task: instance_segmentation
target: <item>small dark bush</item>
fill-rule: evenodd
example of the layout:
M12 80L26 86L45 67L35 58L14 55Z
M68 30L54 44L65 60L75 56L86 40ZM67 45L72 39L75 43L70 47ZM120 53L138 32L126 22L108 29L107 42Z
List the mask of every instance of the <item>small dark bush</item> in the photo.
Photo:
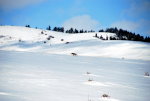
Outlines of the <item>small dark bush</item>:
M85 73L88 74L92 74L89 72Z
M41 30L41 34L44 34L43 30L42 32Z
M21 38L20 40L19 38L19 42L22 42Z
M67 42L64 44L69 44L71 42Z
M149 73L147 72L146 71L144 75L146 76L149 76Z
M48 37L47 40L50 40L50 37Z
M6 36L0 35L0 38L2 38Z
M111 97L107 94L103 94L102 97Z
M52 38L56 38L54 36L50 36Z

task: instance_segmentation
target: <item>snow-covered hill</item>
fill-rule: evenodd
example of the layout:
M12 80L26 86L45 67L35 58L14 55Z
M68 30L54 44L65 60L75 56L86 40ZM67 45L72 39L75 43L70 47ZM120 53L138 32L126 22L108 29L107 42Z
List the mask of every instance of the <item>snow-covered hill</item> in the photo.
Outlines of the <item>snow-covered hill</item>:
M76 53L81 56L90 56L107 57L118 58L135 59L150 60L150 43L141 42L129 41L121 41L117 40L113 41L109 40L101 40L95 37L92 37L97 33L98 37L102 35L105 39L108 35L109 38L111 36L116 37L114 33L97 32L91 33L73 34L69 34L58 32L51 31L39 29L29 28L25 27L9 26L0 26L0 50L18 51L39 52L49 53L56 54L65 54L70 55L70 53Z
M22 27L10 26L0 26L0 101L149 101L150 99L150 76L146 76L145 73L150 73L150 43L131 41L127 41L117 40L113 41L109 40L101 40L95 37L95 33L69 34L38 29ZM98 36L104 36L102 37L110 36L117 37L112 33L97 33ZM79 56L72 56L71 53L75 53ZM104 96L108 95L108 97Z
M56 55L39 53L21 52L0 51L0 101L150 101L150 77L143 76L145 72L150 72L150 61L134 60L121 59L113 58L93 57L77 56L75 57L67 55ZM105 98L101 97L103 94L107 94L111 97ZM89 82L89 79L94 80Z

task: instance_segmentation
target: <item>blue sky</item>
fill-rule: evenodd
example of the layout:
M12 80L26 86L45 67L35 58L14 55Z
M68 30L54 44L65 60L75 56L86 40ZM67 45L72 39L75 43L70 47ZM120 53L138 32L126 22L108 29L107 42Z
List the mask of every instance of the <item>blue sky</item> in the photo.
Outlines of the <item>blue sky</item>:
M31 25L31 27L36 27L43 28L45 29L49 24L51 27L58 26L62 26L66 28L67 29L71 27L78 28L76 29L80 29L91 30L89 29L97 30L102 28L113 27L123 28L136 33L139 33L145 36L150 36L150 0L0 0L0 24L5 25L12 25L23 26L27 24Z

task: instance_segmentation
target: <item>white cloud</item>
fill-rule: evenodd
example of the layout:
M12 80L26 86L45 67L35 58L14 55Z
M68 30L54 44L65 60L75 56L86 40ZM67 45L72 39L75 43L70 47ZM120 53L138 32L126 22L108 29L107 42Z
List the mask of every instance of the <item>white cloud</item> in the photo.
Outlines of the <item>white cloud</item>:
M34 4L45 1L47 0L0 0L0 8L1 8L5 10L15 9L24 7L29 5Z
M134 22L125 20L114 22L111 26L111 27L115 27L124 29L130 31L142 34L148 36L150 36L150 25L149 27L150 21L148 20L147 20L143 19L145 20L141 20Z
M133 22L129 21L124 20L120 21L119 21L112 24L111 27L115 27L125 29L131 31L133 31L137 30L140 26L140 24L138 23Z
M88 15L84 15L80 16L76 16L72 18L71 18L64 22L63 26L65 29L69 29L72 28L70 27L75 28L79 30L81 29L88 30L97 30L100 24L99 23L99 22L93 19Z
M139 24L140 22L140 30L144 30L141 32L148 34L146 35L150 36L150 20L148 20L142 19L144 20L140 20Z
M134 19L135 22L131 21L133 22L127 20L125 21L119 21L112 24L112 26L117 26L122 28L127 29L131 31L133 31L141 34L142 33L146 35L150 35L149 31L150 29L150 18L149 20L150 16L150 1L148 0L133 0L130 4L132 5L129 5L129 8L125 9L122 13L123 18L124 16L128 16L126 17L129 18Z
M141 2L136 1L138 2L134 1L129 8L124 11L124 15L127 15L135 17L136 15L136 17L139 16L149 16L150 10L150 1L146 0L145 1L143 0L139 1Z

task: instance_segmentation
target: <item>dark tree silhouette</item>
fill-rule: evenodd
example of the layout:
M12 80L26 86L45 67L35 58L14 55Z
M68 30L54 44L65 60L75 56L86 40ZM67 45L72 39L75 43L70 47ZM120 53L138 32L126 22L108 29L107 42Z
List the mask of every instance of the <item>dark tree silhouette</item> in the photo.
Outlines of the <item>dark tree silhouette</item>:
M51 27L49 26L45 29L50 30L51 30Z
M24 26L30 28L30 25L29 25Z
M104 32L104 30L102 29L100 30L98 31L100 32Z

